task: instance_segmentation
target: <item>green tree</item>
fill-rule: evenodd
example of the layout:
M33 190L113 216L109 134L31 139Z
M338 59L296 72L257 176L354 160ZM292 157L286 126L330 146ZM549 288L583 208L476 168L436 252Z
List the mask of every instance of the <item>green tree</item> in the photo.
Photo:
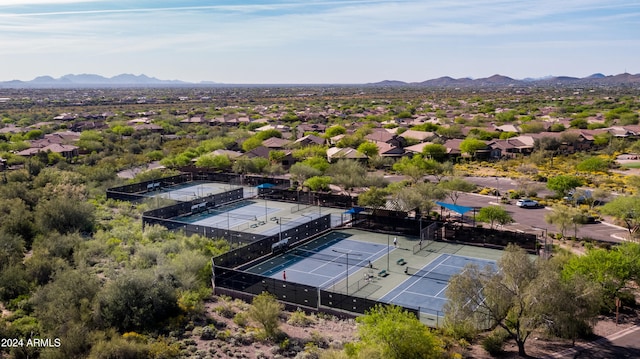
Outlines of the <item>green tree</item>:
M554 205L552 211L545 214L545 219L546 223L551 224L556 226L562 237L564 237L566 231L574 225L574 220L578 213L575 208L572 208L565 205Z
M314 156L308 158L301 162L304 164L314 168L323 173L330 167L330 163L328 161L326 157L322 157Z
M269 151L269 159L272 163L276 163L281 164L286 157L286 153L284 151L280 150L273 150Z
M249 152L256 148L260 147L262 144L262 140L255 136L253 137L247 138L242 144L242 148L244 152Z
M547 184L547 188L556 192L559 197L565 197L569 191L578 187L583 184L583 180L578 177L570 175L560 175L553 177L549 178Z
M368 156L368 157L372 157L378 155L379 150L376 144L372 142L366 141L364 142L363 142L358 146L357 151L358 151Z
M429 144L424 146L422 152L425 158L433 159L439 162L443 161L446 157L447 150L445 146L441 144L437 144Z
M275 129L268 129L270 130L261 131L253 136L261 141L274 137L281 138L282 138L282 133L279 131Z
M304 186L307 187L313 191L321 191L328 190L329 186L332 182L332 177L328 176L314 176L304 181Z
M125 136L131 136L134 132L134 131L133 127L129 126L120 125L116 125L112 127L111 128L111 132L119 136L120 136L120 142L122 142Z
M127 271L114 280L109 281L97 296L97 309L96 313L99 325L105 328L113 327L122 332L141 330L153 330L162 322L178 314L177 296L174 288L170 285L168 280L158 278L149 271Z
M389 193L386 189L383 189L375 187L371 187L369 190L363 193L358 196L358 205L365 207L376 208L380 208L385 207Z
M459 125L450 125L452 126L445 127L441 127L437 128L436 133L437 133L441 136L450 139L455 138L459 138L463 137L462 131L462 127Z
M413 313L408 312L397 306L387 306L377 305L364 315L357 318L359 341L347 346L346 350L350 357L357 355L361 357L364 352L378 354L374 357L393 359L415 358L417 359L442 358L444 354L441 341L432 331L418 320Z
M609 161L599 157L590 157L583 160L575 166L578 171L587 172L607 172L610 165Z
M208 154L199 157L194 164L198 167L202 167L220 170L227 170L232 167L232 163L228 156L224 155L214 155Z
M0 230L0 272L4 268L13 265L17 264L22 262L25 252L25 242L20 236Z
M266 337L274 339L279 329L279 316L280 316L284 306L280 303L277 300L273 295L267 292L264 292L254 297L251 307L248 312L251 319L255 320L257 322L263 327Z
M634 238L640 226L640 197L636 196L618 196L601 207L600 210L604 215L610 215L623 222L628 230L630 238Z
M487 144L483 141L475 138L465 138L460 144L460 148L461 152L466 153L474 157L477 151L487 148Z
M69 270L56 273L51 282L37 290L32 299L36 316L44 330L49 333L59 336L66 332L71 322L80 323L90 326L93 320L92 315L92 305L95 295L99 292L100 284L95 275L85 270Z
M564 286L559 280L559 275L549 275L551 269L546 267L552 264L546 261L535 261L522 249L510 243L497 263L497 268L488 267L482 270L475 265L467 265L464 271L452 277L447 288L447 296L449 300L445 305L445 319L449 325L458 325L462 323L491 322L505 330L512 339L517 343L519 356L526 357L525 345L528 338L536 329L547 328L550 323L561 323L563 319L572 316L586 321L596 315L591 311L587 314L579 312L597 305L581 303L582 300L597 300L596 296L591 296L587 286L573 285ZM578 289L584 290L578 293Z
M339 135L344 134L348 131L345 130L347 129L342 126L338 125L334 125L326 129L325 134L327 138L330 138Z
M392 166L393 170L398 172L405 176L409 177L413 183L420 181L428 172L427 164L421 155L416 154L411 157L403 157Z
M480 209L477 215L476 214L476 219L481 222L490 223L490 228L493 229L495 223L502 225L508 224L513 222L513 219L509 213L501 206L488 206Z
M366 185L366 168L358 162L349 160L340 160L335 163L327 170L327 174L333 177L333 183L341 187L350 195L353 190L357 187L362 187Z
M577 276L582 276L586 278L590 281L598 284L604 293L604 300L603 304L609 309L614 308L614 298L622 296L621 291L633 291L634 283L640 279L640 244L631 242L625 242L614 247L610 250L601 248L595 248L588 250L586 254L581 256L574 256L569 259L562 269L562 275L566 278L573 278Z
M290 167L289 172L293 181L300 184L304 183L308 179L315 176L319 176L323 173L321 171L315 168L304 163L298 162Z
M36 207L35 211L36 225L44 232L54 230L63 234L77 231L84 232L93 232L95 224L95 207L91 204L85 201L79 200L72 200L63 196L59 196L46 200L41 200Z
M435 206L434 200L440 200L444 199L446 195L445 191L441 189L435 184L427 182L422 182L409 187L404 187L396 188L392 191L391 200L395 205L395 208L400 211L408 211L417 210L423 214L428 214Z
M461 194L465 192L469 192L473 191L476 187L476 185L463 179L459 177L455 177L448 180L439 182L438 186L442 189L446 191L447 195L455 205Z

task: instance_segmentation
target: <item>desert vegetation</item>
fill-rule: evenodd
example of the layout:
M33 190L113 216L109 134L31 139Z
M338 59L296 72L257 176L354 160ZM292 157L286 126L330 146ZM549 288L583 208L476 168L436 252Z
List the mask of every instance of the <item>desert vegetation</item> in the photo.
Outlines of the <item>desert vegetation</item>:
M265 90L261 88L136 89L118 90L8 90L0 107L0 299L2 303L0 338L59 338L58 347L0 347L1 356L15 358L161 358L294 357L347 358L466 357L472 343L480 343L492 354L501 351L506 340L513 340L524 355L531 335L574 341L588 336L598 315L612 314L617 297L628 310L635 309L639 269L640 174L636 172L640 137L638 92L632 88L516 88L468 90L376 87L288 88ZM545 218L558 242L551 259L527 260L517 248L507 248L500 277L473 267L452 282L447 326L436 330L427 328L396 307L381 307L364 316L344 321L319 313L287 312L267 294L247 303L211 295L211 258L230 249L226 240L189 236L154 226L142 228L141 212L162 205L157 200L134 203L106 200L105 189L118 185L176 174L188 166L218 171L289 178L293 189L350 195L354 205L437 217L435 201L455 202L468 191L508 201L528 197L551 209ZM577 228L592 218L603 218L628 230L625 244L586 241L575 250ZM489 332L480 333L464 319L472 318L461 303L475 298L468 293L483 293L492 324ZM477 220L492 228L512 222L510 215L494 206L481 209ZM474 183L471 177L510 178L518 187L510 191ZM405 345L411 337L423 345ZM339 325L341 336L329 335ZM553 307L557 301L568 304L562 308Z

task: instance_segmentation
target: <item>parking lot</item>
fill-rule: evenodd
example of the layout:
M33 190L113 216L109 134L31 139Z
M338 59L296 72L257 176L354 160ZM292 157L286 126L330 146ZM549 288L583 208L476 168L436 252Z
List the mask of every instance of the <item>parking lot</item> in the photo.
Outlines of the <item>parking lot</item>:
M517 207L514 200L511 204L501 204L511 215L514 219L514 223L499 227L502 229L542 235L546 229L550 233L558 233L558 228L545 222L545 214L552 210L546 207L526 208ZM626 229L606 222L587 224L583 225L578 228L577 235L580 238L589 238L603 241L614 242L620 242L622 238L626 237L628 233ZM475 194L463 193L458 199L457 204L466 206L479 208L497 204L495 196L490 196ZM574 236L573 230L567 230L564 235ZM469 213L467 217L472 218L473 214Z

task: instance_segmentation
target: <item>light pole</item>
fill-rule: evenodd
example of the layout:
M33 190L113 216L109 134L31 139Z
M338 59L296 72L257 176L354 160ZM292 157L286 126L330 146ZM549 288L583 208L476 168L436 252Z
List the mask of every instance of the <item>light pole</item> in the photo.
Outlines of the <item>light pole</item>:
M279 239L281 242L282 238L282 223L283 219L289 220L290 218L283 217L279 217L278 221L279 227Z
M388 233L387 238L388 239L387 241L387 273L390 269L390 236Z
M265 196L265 222L269 221L268 220L268 213L267 200Z
M361 255L359 254L355 253L344 252L333 249L331 250L336 253L343 254L346 256L346 295L348 295L348 289L349 267L349 255Z
M500 204L499 197L499 177L496 176L495 178L496 180L496 201L499 205Z

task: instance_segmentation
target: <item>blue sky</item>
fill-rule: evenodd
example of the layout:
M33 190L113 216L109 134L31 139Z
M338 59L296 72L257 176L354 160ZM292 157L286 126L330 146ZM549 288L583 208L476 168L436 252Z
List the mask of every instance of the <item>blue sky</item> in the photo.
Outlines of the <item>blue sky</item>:
M123 73L144 74L166 80L175 79L194 82L211 81L226 83L364 83L384 80L421 81L442 76L481 78L497 74L518 78L563 75L582 77L598 72L610 75L626 72L640 74L640 1L538 0L311 0L200 1L27 0L0 0L0 80L29 80L41 75L61 76L67 74L93 73L109 77Z

